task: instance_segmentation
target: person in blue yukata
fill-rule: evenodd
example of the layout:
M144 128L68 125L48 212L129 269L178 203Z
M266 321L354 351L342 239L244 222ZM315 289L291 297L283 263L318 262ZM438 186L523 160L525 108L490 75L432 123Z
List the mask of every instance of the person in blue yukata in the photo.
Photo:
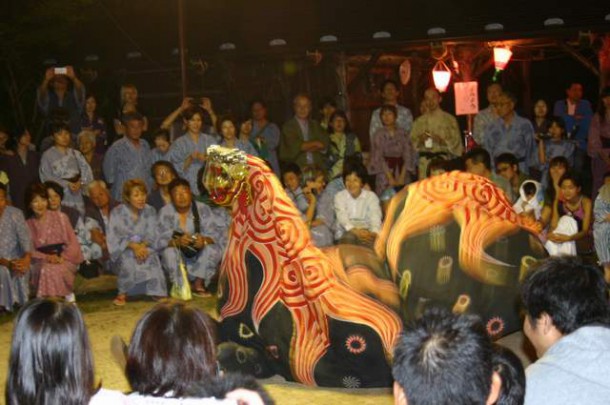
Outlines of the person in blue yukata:
M117 275L118 294L113 303L118 306L126 305L127 296L146 295L158 298L167 296L167 288L158 253L158 231L157 214L154 208L146 204L147 189L145 183L139 179L130 179L124 183L122 197L123 203L112 210L108 226L107 241L108 251Z
M495 121L486 127L486 133L483 140L483 146L490 154L494 161L500 154L507 153L511 153L518 159L520 171L525 174L529 174L529 168L537 166L538 162L536 151L536 146L533 126L530 121L518 115L514 109L517 101L515 96L505 91L499 98L496 107L499 118Z
M113 198L118 201L122 201L123 186L126 181L132 179L140 179L144 181L149 189L152 184L152 180L150 174L150 170L152 163L152 155L149 144L141 138L143 132L144 120L143 116L137 113L123 115L123 124L125 128L125 137L114 142L107 152L104 158L103 169L105 179L111 186L111 194Z
M568 138L576 141L577 147L575 154L574 170L589 176L590 161L587 155L587 144L589 128L593 114L591 103L587 100L582 99L583 95L583 85L577 82L570 82L566 90L566 98L555 102L553 111L553 115L560 117L564 120L566 131Z
M227 243L230 217L226 209L220 207L212 208L205 204L194 200L188 180L179 178L172 181L169 186L171 202L162 208L159 213L159 245L162 250L162 261L164 269L170 281L175 282L179 274L179 264L182 259L187 267L188 278L194 280L193 293L199 296L209 296L204 284L209 284L219 267Z
M187 132L173 143L170 149L169 156L169 161L173 164L180 176L188 180L192 190L198 190L197 185L197 172L204 166L207 159L207 148L218 143L216 137L202 132L204 117L204 113L202 108L198 106L192 106L184 111L183 115L187 129Z
M29 289L29 274L32 246L30 235L22 212L17 208L8 205L8 194L5 186L0 183L0 309L11 311L14 304L24 305L28 301Z

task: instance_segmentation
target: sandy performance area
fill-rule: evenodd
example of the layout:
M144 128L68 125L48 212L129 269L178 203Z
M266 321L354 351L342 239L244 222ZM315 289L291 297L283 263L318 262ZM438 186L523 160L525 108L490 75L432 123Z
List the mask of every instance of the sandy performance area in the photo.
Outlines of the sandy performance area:
M116 307L112 305L113 294L96 292L78 296L77 300L88 328L94 353L94 357L97 377L104 387L126 391L130 388L117 363L113 360L110 350L110 341L113 335L118 335L127 341L139 317L156 303L149 301L130 302L124 307ZM354 405L359 404L393 404L391 389L364 389L356 390L307 387L299 384L287 382L278 376L261 382L278 404L331 404L335 405L344 404ZM3 383L0 403L4 403L4 383L6 379L13 322L13 315L3 315L0 319L0 379ZM195 298L190 304L204 310L209 313L214 314L215 301L213 298Z

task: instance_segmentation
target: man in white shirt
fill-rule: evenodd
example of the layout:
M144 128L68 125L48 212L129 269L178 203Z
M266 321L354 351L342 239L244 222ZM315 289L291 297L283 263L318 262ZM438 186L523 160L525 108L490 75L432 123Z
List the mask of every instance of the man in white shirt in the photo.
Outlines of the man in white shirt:
M357 244L372 247L379 231L381 230L382 214L380 204L377 196L374 192L364 189L364 181L368 175L366 169L362 164L353 166L350 170L343 173L343 178L346 189L337 193L334 199L334 205L337 222L336 238L340 243L351 244Z

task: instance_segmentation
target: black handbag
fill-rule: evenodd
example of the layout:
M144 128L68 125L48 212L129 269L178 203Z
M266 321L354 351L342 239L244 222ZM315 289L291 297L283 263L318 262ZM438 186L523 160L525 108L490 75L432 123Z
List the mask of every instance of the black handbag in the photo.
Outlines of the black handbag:
M95 278L99 276L102 265L98 261L94 260L90 261L88 260L81 263L78 269L78 273L83 277L87 279Z
M187 245L181 245L179 249L184 256L189 259L194 258L199 253L201 249L197 249L194 244L194 240ZM194 225L195 229L194 234L199 234L201 231L201 220L197 208L196 203L194 200L192 203L192 210ZM175 238L179 238L185 234L182 231L178 230L174 231L172 237Z

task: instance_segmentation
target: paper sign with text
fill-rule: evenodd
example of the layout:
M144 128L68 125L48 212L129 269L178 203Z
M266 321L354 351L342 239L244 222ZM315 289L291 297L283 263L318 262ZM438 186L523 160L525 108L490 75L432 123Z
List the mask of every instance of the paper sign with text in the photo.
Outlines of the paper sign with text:
M462 115L477 114L479 110L478 103L478 84L475 80L470 82L455 82L454 87L455 99L456 115Z

